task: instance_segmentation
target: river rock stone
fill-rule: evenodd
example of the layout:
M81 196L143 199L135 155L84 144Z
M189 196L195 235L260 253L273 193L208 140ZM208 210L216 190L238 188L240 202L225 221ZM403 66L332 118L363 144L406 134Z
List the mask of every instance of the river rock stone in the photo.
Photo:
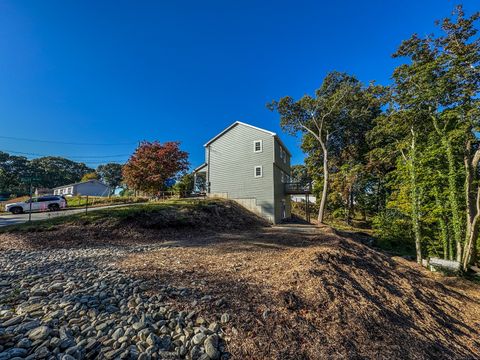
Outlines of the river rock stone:
M204 342L205 351L208 356L212 359L215 360L220 358L220 353L218 350L219 341L218 336L214 334L207 337Z
M51 332L51 329L47 326L40 326L30 331L28 335L28 338L33 341L41 341L47 339Z
M22 348L27 349L31 347L32 343L32 341L27 338L23 338L17 343L17 347L20 348Z
M114 263L133 253L157 250L157 245L133 245L120 248L113 246L42 250L3 250L0 259L0 276L5 284L0 290L0 360L22 359L75 360L108 358L113 359L196 359L204 358L214 359L223 353L211 334L222 333L220 322L208 324L205 320L219 315L198 310L200 296L186 308L179 308L168 301L173 297L192 295L192 289L157 283L153 281L139 279L118 269ZM152 288L158 293L152 295ZM8 303L1 303L8 298Z
M230 315L227 313L223 313L225 314L222 314L221 318L221 322L225 324L229 322L230 320Z

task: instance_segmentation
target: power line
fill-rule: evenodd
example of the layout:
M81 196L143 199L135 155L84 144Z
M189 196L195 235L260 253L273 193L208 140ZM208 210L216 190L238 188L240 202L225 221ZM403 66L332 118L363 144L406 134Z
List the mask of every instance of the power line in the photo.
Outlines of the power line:
M75 156L63 155L60 157L71 158L83 159L90 158L101 158L99 159L107 158L124 157L128 157L132 154L118 154L116 155L112 155L92 156ZM7 153L11 153L23 155L38 156L44 157L48 156L52 156L53 155L41 154L36 153L22 152L9 150L3 149L5 150L0 150Z
M128 161L124 160L126 161L91 161L87 160L87 161L78 160L74 162L79 162L89 164L104 164L111 163L120 164L124 164Z
M38 142L45 143L59 144L68 145L94 146L118 146L127 145L138 144L138 142L137 141L133 142L117 143L95 143L65 142L61 141L45 140L35 139L23 138L4 136L0 136L0 138L5 139L20 141Z
M86 158L90 156L62 156L60 157L71 158L73 161L93 165L97 165L109 163L113 163L122 165L126 163L128 160L112 159L113 160L108 159L104 159L103 156ZM38 157L38 156L43 157L43 156L48 157L56 157L52 155L46 155L34 153L22 152L7 150L0 150L7 153L11 153L23 155L29 157L33 156ZM116 157L121 155L111 155ZM131 156L126 154L122 156ZM110 156L105 156L107 158Z

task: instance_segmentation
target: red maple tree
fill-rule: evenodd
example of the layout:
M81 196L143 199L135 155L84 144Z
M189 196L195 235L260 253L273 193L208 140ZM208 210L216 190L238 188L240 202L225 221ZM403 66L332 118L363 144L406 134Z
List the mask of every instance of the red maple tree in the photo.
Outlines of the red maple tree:
M169 142L161 143L157 141L151 142L144 141L138 147L123 168L123 175L125 184L132 189L142 191L148 194L154 195L165 189L165 183L167 179L175 178L179 174L184 172L189 168L188 156L187 152L180 150L180 142Z

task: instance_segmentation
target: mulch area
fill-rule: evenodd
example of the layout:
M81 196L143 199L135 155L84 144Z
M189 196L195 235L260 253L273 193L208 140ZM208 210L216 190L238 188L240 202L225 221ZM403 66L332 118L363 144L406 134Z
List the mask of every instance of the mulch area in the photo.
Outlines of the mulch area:
M127 258L120 265L138 276L189 289L196 296L171 299L188 308L199 295L212 297L212 301L196 304L208 314L227 312L231 314L229 350L238 359L434 359L480 359L480 286L462 279L448 278L429 272L413 263L400 258L393 258L328 229L319 234L297 234L273 228L260 231L211 235L177 243L173 246Z

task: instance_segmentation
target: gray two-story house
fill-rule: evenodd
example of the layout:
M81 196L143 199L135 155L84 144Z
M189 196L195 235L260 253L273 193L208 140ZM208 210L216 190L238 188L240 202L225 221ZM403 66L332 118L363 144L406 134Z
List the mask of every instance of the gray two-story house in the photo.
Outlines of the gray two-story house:
M274 223L278 223L291 216L290 196L285 193L284 184L290 181L290 162L291 154L276 133L237 121L224 130L205 144L205 163L195 169L194 174L203 174L205 178L207 195L212 197L216 196L232 199Z

